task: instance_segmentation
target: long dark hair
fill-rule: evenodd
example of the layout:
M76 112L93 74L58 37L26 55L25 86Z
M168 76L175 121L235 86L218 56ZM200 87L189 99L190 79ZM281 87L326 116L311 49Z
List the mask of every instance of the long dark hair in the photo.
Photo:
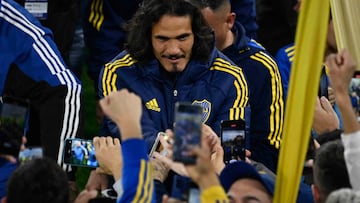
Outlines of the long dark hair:
M184 0L151 0L149 1L144 1L140 6L138 10L126 26L127 32L128 30L127 40L125 44L125 48L133 58L142 63L149 61L154 57L153 53L153 49L151 41L152 26L159 21L161 17L165 15L182 16L190 16L192 21L192 30L194 34L194 45L192 49L192 59L203 61L208 60L212 49L214 45L214 35L212 29L208 26L199 9L188 2Z

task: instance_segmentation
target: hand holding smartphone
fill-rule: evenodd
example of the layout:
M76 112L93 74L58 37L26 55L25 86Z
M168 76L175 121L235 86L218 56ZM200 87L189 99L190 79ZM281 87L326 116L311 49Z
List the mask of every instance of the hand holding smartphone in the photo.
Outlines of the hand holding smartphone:
M87 167L95 168L99 166L95 156L95 149L93 145L93 141L91 140L87 140L75 138L65 139L65 146L63 152L63 163L71 165Z
M196 164L196 156L192 155L192 151L195 146L200 146L201 138L202 115L203 111L201 106L197 105L193 105L190 103L179 102L175 104L175 125L174 130L175 136L175 140L173 148L173 157L174 161L181 162L185 164Z
M222 121L221 124L221 144L223 148L224 152L224 163L227 164L232 162L233 161L241 160L245 160L245 126L245 121L243 120L229 120L227 121Z

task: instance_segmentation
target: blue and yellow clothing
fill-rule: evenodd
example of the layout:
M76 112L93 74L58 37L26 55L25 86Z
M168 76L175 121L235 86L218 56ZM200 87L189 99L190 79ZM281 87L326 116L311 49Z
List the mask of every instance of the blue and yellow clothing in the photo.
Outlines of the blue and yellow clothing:
M203 114L202 121L208 125L219 135L220 131L220 124L221 120L232 120L244 118L244 109L248 102L248 87L242 70L233 63L224 55L213 48L210 58L207 62L201 62L194 60L190 60L183 72L177 74L171 79L166 76L170 74L165 72L159 63L158 60L154 59L142 65L136 61L125 51L121 53L110 63L106 64L101 73L99 84L99 91L101 98L107 95L111 92L126 88L140 96L143 103L143 113L141 122L144 138L148 145L148 149L151 149L158 132L173 128L174 120L174 107L176 102L180 101L184 101L203 106ZM105 119L101 135L109 135L118 136L118 130L115 124L106 118Z
M229 202L229 200L223 188L219 185L217 186L213 186L209 188L208 188L201 192L201 202L212 203L225 203Z
M289 83L291 67L292 63L294 59L295 53L295 44L293 43L290 44L283 47L277 52L276 56L276 60L278 64L280 73L282 78L283 85L284 91L284 98L287 98L288 87Z
M118 203L141 202L147 203L151 202L155 202L156 199L154 190L153 171L152 166L148 159L146 144L143 139L130 139L125 141L121 143L122 148L123 164L122 181L123 189L123 193L121 197L118 201Z
M280 49L276 55L276 59L278 63L281 76L283 80L285 100L287 97L288 87L289 83L291 68L295 55L295 44L293 43L288 45L287 45ZM329 81L327 75L326 69L327 69L325 65L323 65L321 74L320 79L319 91L318 95L328 97L328 93Z
M283 83L284 89L284 99L286 102L286 100L288 93L289 82L291 74L291 68L295 55L296 48L294 43L285 46L280 49L279 50L276 55L276 60L278 64ZM319 84L318 96L324 96L328 99L328 87L330 86L330 82L327 75L327 68L325 64L324 63L321 70L321 74ZM339 117L340 118L341 118L340 113L336 104L336 103L332 106ZM342 119L339 119L339 127L342 128ZM313 132L313 136L316 136L315 132Z
M244 28L236 22L233 31L235 35L235 39L233 44L221 51L235 63L242 68L247 80L250 92L249 102L251 111L250 122L250 149L252 153L251 158L266 165L271 170L276 171L278 155L278 151L281 143L284 118L284 110L283 91L281 77L276 63L272 56L259 44L245 36Z
M123 50L123 45L126 38L126 33L123 28L123 24L132 17L141 2L140 0L133 0L129 1L123 0L86 0L85 3L83 27L84 31L84 39L89 51L88 63L88 73L90 78L95 81L95 85L97 85L99 74L103 65L110 61L120 52Z

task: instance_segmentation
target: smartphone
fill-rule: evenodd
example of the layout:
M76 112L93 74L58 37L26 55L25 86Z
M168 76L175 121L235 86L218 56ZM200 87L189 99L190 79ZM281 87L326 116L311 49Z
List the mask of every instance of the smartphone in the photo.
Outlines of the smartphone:
M157 136L151 150L149 154L149 157L152 157L152 155L155 151L161 153L163 150L164 149L162 145L161 146L160 137L162 136L166 136L166 133L162 132L159 132L157 135Z
M245 160L245 145L246 141L245 134L245 121L243 120L228 120L226 121L222 121L221 124L221 144L224 150L224 163L227 164L233 162L231 161Z
M19 159L20 163L21 163L37 158L42 158L43 156L43 151L42 147L28 147L22 151L20 151L19 155Z
M177 102L175 105L175 121L174 132L175 136L173 150L173 157L174 161L181 162L185 164L196 164L196 156L192 155L191 151L192 151L195 146L200 146L201 138L201 133L202 119L203 111L201 105L192 105L191 103Z
M0 104L0 123L3 133L0 134L0 153L15 156L13 157L18 157L20 149L22 142L22 138L24 135L25 124L29 109L29 102L26 100L20 98L7 96L2 96Z
M325 66L323 66L322 69L321 76L320 76L318 92L318 97L321 98L323 96L328 99L329 99L328 90L329 84L330 86L329 82L328 75L327 77Z
M87 140L76 138L65 139L65 143L63 151L63 163L66 164L78 166L88 167L95 168L99 166L95 156L95 151L92 140Z
M359 92L360 88L360 71L358 70L354 72L352 80L351 80L349 88L351 88L351 90L352 92L357 90L357 88Z
M349 89L352 106L357 116L359 115L360 109L358 100L359 102L360 92L360 71L358 70L356 70L353 75L353 77L349 85Z
M200 192L199 188L190 188L189 190L188 201L186 202L191 203L201 203L200 196Z
M116 200L118 195L116 191L112 188L107 188L109 189L105 189L101 191L102 197L108 198Z

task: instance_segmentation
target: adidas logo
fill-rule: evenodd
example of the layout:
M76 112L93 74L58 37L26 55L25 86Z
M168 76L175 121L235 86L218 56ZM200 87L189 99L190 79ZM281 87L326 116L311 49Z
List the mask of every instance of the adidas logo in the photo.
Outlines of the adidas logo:
M155 111L160 112L161 109L159 107L156 99L155 98L147 102L146 103L145 105L147 109Z

